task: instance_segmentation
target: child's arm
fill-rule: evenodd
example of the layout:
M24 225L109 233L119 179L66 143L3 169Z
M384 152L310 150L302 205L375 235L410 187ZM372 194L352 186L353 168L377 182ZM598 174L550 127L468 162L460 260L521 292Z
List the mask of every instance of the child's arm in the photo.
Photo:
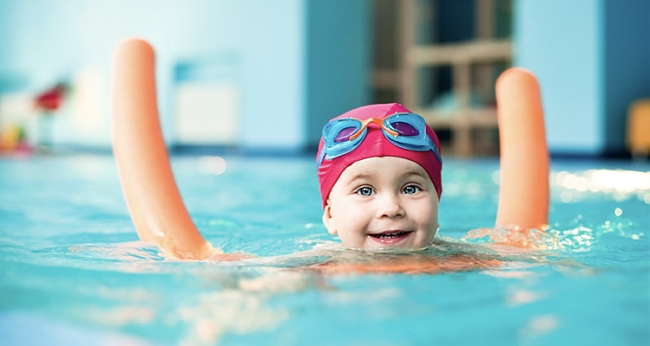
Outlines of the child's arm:
M114 58L113 115L113 149L125 198L134 224L141 239L156 244L165 252L175 257L185 259L206 259L216 252L201 235L193 223L184 205L173 176L159 121L156 100L154 52L151 46L143 40L131 39L121 43L118 47Z
M501 159L499 204L496 225L509 228L530 229L543 229L548 225L549 202L549 159L545 135L544 118L539 87L535 76L525 70L518 68L512 68L503 73L499 78L496 85L496 92L498 108Z

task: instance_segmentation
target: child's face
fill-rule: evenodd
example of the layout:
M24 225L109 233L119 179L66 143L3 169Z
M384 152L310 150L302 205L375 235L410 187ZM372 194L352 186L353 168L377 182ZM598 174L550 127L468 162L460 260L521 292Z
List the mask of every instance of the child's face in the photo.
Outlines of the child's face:
M415 162L397 157L373 157L356 162L345 169L331 190L323 215L323 221L330 234L338 234L345 247L370 250L391 248L412 249L421 249L431 245L438 228L438 200L435 188L425 170Z

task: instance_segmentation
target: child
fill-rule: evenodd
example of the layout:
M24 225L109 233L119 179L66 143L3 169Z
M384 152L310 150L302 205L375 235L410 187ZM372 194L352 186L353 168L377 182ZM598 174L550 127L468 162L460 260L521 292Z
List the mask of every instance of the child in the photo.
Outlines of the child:
M325 125L317 154L319 179L324 211L323 222L331 235L338 234L344 246L348 248L377 249L389 248L422 249L432 244L438 228L438 203L442 191L441 180L442 160L440 156L438 138L422 118L399 104L380 104L357 108L335 118Z
M323 222L330 233L339 235L345 247L371 250L389 248L416 250L428 247L433 241L438 228L438 202L442 193L441 176L442 161L437 137L420 116L413 114L399 104L364 106L341 115L325 125L317 157L319 179L323 204ZM153 50L147 42L135 38L124 42L118 47L115 59L113 123L113 146L123 191L134 223L141 239L156 244L167 254L182 259L238 260L247 256L236 254L223 254L204 240L194 225L186 210L173 177L157 115ZM548 160L539 92L535 78L527 72L512 68L500 77L497 86L502 153L501 157L502 175L497 225L524 229L541 228L546 225L548 213Z

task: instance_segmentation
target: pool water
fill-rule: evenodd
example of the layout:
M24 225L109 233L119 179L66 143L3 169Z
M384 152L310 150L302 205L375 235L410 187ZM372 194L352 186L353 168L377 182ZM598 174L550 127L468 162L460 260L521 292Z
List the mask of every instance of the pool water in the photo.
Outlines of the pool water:
M503 263L497 267L435 274L376 273L327 275L307 269L336 256L349 256L371 261L391 254L361 254L342 250L320 223L321 211L313 158L174 157L173 168L184 199L199 230L212 244L229 252L246 252L260 256L243 262L225 263L176 261L164 258L154 246L139 242L121 193L115 163L110 155L48 155L23 158L0 158L0 344L196 344L367 345L466 344L535 345L562 344L623 345L650 345L650 163L603 161L553 162L551 176L551 229L538 242L538 250L525 250L496 244L509 235L502 230L489 230L486 237L477 229L493 227L497 208L498 186L498 160L446 160L443 172L443 194L440 207L440 240L445 243L421 256L434 256L441 252L497 256Z

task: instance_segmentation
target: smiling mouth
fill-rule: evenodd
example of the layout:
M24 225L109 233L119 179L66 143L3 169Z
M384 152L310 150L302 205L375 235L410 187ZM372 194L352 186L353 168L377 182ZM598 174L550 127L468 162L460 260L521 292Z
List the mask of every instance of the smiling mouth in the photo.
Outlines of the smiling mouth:
M387 231L377 234L370 234L368 235L378 242L385 244L390 244L398 242L407 237L412 231Z

